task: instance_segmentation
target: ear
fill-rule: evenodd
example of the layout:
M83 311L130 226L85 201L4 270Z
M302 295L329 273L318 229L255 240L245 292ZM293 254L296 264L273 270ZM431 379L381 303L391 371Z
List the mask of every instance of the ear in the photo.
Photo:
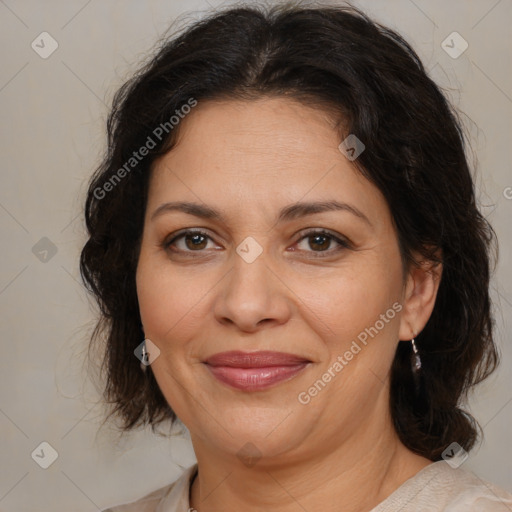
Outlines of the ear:
M411 265L407 276L402 299L402 304L403 308L400 322L399 335L399 340L410 340L419 334L423 329L427 323L433 311L442 275L442 263L438 263L430 260L421 260L421 255L417 253L413 255L417 263ZM440 249L436 253L436 257L440 259Z

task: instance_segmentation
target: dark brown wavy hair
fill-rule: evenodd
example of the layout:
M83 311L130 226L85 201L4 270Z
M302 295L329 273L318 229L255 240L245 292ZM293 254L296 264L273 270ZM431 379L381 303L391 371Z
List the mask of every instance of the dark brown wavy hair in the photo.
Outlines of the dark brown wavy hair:
M415 338L422 362L420 389L416 391L410 364L411 343L399 342L391 370L390 409L398 436L409 449L432 460L440 460L442 451L455 440L469 452L480 434L477 422L462 408L470 388L488 376L500 360L494 343L489 290L492 249L496 247L495 232L477 208L472 177L465 154L465 138L457 115L435 83L428 76L418 56L400 35L378 24L353 7L301 7L290 5L275 7L237 7L211 14L164 42L148 63L117 91L107 125L108 151L90 182L85 207L85 219L89 237L81 253L80 268L82 277L102 312L91 339L106 338L104 363L105 383L104 394L114 416L122 420L123 430L149 424L154 428L165 420L176 421L176 416L164 398L150 369L144 373L133 351L144 339L138 305L135 277L143 227L150 173L155 160L172 149L180 123L170 128L169 119L191 101L252 98L288 96L340 116L340 143L347 134L355 134L367 147L355 163L359 171L383 192L394 219L404 268L419 264L411 255L416 251L434 263L442 261L443 273L434 310L424 330ZM132 153L146 144L150 136L156 144L134 165ZM166 125L165 137L155 138L154 129ZM441 260L435 258L440 248Z

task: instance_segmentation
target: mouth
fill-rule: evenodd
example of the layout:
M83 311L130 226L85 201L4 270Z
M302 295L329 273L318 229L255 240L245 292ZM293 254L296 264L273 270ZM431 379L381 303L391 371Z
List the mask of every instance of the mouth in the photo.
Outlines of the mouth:
M309 365L311 361L298 355L279 352L266 351L252 352L231 351L216 354L208 358L204 363L212 375L221 382L233 388L246 391L258 391L292 379Z

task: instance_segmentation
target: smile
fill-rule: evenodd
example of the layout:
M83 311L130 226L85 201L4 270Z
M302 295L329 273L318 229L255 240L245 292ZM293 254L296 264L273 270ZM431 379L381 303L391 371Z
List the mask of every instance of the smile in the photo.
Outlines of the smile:
M251 353L234 351L216 354L205 361L206 366L212 375L219 381L236 389L247 391L256 391L268 388L278 383L290 380L302 371L311 361L292 354L265 351Z

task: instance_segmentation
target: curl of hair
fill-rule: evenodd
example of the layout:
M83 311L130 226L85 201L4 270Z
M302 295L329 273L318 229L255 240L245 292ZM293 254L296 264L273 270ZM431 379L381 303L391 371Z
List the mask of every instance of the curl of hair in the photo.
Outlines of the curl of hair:
M89 237L80 255L81 276L100 306L102 324L106 331L105 396L126 430L142 424L156 425L166 419L177 419L159 389L151 370L143 374L133 352L143 339L135 281L151 167L158 158L172 149L180 126L175 127L107 193L105 187L161 124L192 99L199 101L226 99L251 99L273 96L290 97L338 116L340 139L354 133L367 147L355 162L359 171L380 189L390 208L397 232L404 271L424 260L444 265L435 308L424 330L415 339L422 358L422 391L416 395L411 375L409 342L399 342L390 377L390 410L396 431L407 448L434 461L453 440L469 451L479 437L476 421L460 407L471 387L488 376L498 364L489 294L490 252L496 235L477 208L471 174L464 152L464 137L456 114L434 82L427 75L417 55L401 36L371 20L353 7L298 7L290 5L271 8L240 7L218 12L198 22L162 45L152 59L116 93L107 125L108 153L90 181L84 215Z

